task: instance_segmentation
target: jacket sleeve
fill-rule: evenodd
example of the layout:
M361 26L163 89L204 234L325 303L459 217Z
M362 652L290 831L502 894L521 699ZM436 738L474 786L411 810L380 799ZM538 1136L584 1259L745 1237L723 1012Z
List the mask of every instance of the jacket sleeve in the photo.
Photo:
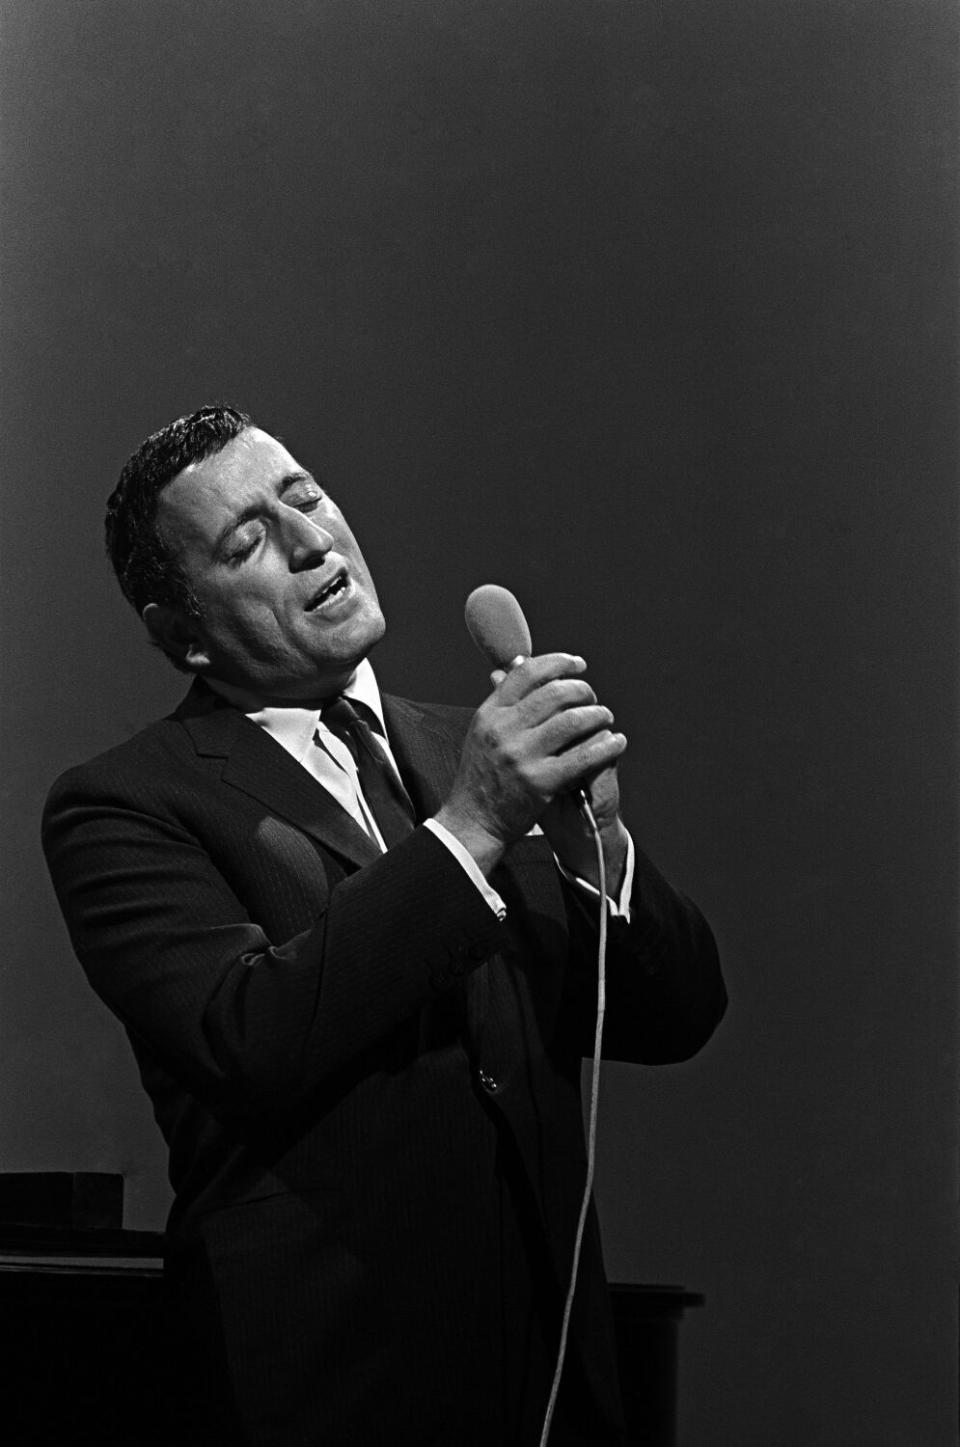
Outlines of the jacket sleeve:
M166 1070L215 1111L246 1115L294 1107L389 1036L426 1001L443 991L497 950L502 926L447 849L423 826L388 853L335 884L318 904L314 925L289 939L271 940L244 907L215 861L215 843L198 837L172 809L163 810L158 789L151 804L141 789L132 807L133 790L92 784L77 770L54 787L44 816L43 842L55 889L78 957L97 993Z
M696 905L666 880L653 863L637 848L630 923L621 918L609 918L605 976L606 996L602 1050L604 1058L651 1065L683 1061L695 1054L708 1041L726 1010L727 998L713 933ZM597 901L565 880L572 945L564 1005L565 1019L581 1056L594 1054L597 994Z

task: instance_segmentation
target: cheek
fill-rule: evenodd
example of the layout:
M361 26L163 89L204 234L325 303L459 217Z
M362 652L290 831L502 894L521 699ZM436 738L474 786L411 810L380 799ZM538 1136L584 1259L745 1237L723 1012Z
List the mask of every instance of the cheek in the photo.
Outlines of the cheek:
M257 586L256 580L251 578L218 593L207 601L202 599L207 627L211 635L225 640L229 639L250 640L276 631L276 611L271 593Z
M354 540L347 553L357 574L363 579L370 590L374 590L372 575L360 549Z

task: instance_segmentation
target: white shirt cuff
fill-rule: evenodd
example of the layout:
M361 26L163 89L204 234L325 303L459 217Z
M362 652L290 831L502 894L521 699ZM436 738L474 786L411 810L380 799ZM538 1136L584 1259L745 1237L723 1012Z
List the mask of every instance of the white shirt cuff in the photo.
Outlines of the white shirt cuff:
M506 907L501 897L491 887L470 853L456 837L436 820L428 817L424 822L424 826L432 832L447 848L462 867L497 917L501 922L506 916Z
M627 852L622 883L616 898L608 894L607 900L612 917L622 918L629 922L631 915L630 902L632 893L635 865L635 850L632 838L628 833ZM557 859L558 867L567 879L595 897L599 897L599 890L589 882L567 870Z

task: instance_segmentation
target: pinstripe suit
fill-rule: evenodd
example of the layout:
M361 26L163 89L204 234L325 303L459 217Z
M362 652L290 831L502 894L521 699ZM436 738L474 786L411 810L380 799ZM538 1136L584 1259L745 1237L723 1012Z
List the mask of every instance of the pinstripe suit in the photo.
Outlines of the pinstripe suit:
M198 683L175 714L57 782L45 811L44 847L75 950L93 986L125 1025L169 1148L175 1200L169 1225L170 1269L222 1363L247 1441L269 1447L427 1443L450 1447L532 1440L544 1404L584 1171L579 1075L581 1056L592 1048L595 972L590 911L560 876L544 839L530 836L513 845L491 881L508 906L501 924L444 846L422 827L383 856L322 788L264 732ZM712 938L700 914L640 856L632 924L611 928L606 1054L650 1063L683 1059L703 1045L723 1012L725 998ZM598 1233L591 1218L574 1316L570 1363L572 1441L618 1442L619 1405ZM469 712L385 698L388 735L419 819L431 816L452 781Z

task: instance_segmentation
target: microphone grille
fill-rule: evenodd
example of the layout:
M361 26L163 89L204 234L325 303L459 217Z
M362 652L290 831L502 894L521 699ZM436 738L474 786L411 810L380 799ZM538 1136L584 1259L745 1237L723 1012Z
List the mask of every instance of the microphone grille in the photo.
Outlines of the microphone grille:
M532 652L532 640L528 625L518 601L510 591L498 585L487 584L474 589L467 598L465 606L465 619L467 628L476 646L494 668L506 668L518 655L529 656Z

